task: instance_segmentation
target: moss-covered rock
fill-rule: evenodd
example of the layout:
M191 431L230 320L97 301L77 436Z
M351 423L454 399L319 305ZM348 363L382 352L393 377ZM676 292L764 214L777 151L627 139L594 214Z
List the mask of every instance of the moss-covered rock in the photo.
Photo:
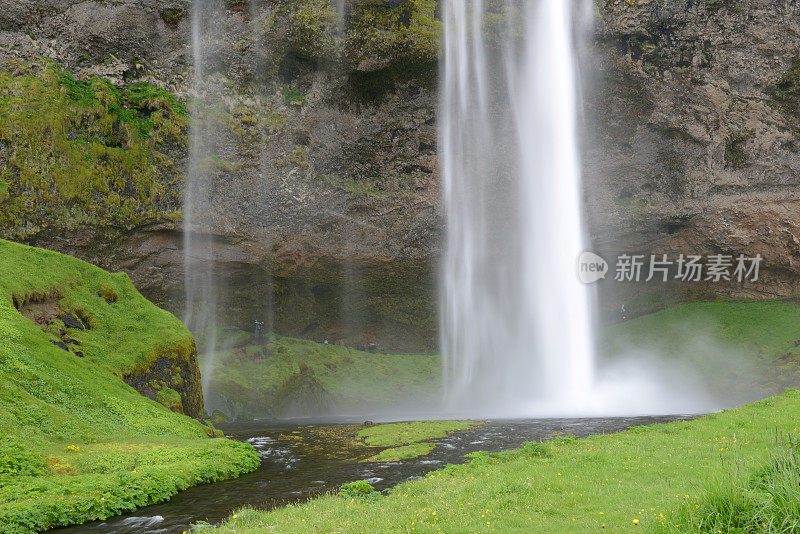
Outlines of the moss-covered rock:
M173 95L149 83L135 83L120 88L101 78L79 80L53 63L42 62L6 64L0 66L0 175L0 236L18 239L46 231L69 230L86 226L128 229L144 223L174 218L179 213L180 165L186 151L187 110Z
M156 401L175 412L183 413L183 407L180 394L176 391L170 388L162 388L156 395Z
M793 128L796 132L800 132L800 126L797 125L800 120L800 57L795 57L792 60L789 68L774 87L770 89L773 105L789 118Z

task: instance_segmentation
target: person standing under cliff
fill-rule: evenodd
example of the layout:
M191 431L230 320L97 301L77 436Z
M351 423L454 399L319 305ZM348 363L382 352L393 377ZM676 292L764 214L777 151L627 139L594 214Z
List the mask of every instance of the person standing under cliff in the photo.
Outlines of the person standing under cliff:
M254 336L256 340L261 340L262 338L262 328L264 323L260 321L256 320L254 321L255 327Z

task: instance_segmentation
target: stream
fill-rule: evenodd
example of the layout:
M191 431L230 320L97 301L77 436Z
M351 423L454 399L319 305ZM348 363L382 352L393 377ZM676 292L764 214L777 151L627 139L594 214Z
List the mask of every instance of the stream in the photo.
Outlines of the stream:
M366 478L377 490L384 490L402 482L420 477L449 463L462 463L466 461L465 454L477 451L494 452L516 448L526 441L541 441L563 434L571 434L577 437L621 431L633 426L688 419L692 416L509 420L489 420L485 425L452 434L434 441L438 446L429 454L415 459L386 463L363 463L341 452L341 443L315 437L315 431L331 427L330 423L297 420L291 421L260 421L219 425L230 437L253 444L262 457L261 466L254 472L236 479L194 487L180 493L167 502L146 507L131 513L77 526L57 529L58 534L75 533L179 533L189 529L192 524L202 520L216 525L241 506L248 505L261 509L268 509L310 498L318 494L334 490L344 483Z

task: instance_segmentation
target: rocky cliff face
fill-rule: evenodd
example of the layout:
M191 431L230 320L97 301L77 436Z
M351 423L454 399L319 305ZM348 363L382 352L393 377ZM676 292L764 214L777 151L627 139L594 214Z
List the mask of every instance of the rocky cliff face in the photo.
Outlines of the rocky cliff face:
M214 204L202 226L192 229L214 247L227 310L243 325L274 310L273 322L281 333L377 337L387 346L417 348L435 345L435 276L441 228L435 122L439 13L434 0L348 1L341 27L326 0L219 1L220 16L203 27L205 85L193 87L189 2L128 0L112 4L90 1L13 2L0 0L0 54L5 63L31 61L36 55L55 59L78 78L103 77L120 87L145 81L188 102L199 95L216 105L201 112L216 133L215 151L203 163L212 183ZM722 288L731 293L783 295L795 292L800 219L796 188L800 175L800 110L800 7L793 1L606 0L596 4L596 32L583 62L586 84L586 197L595 248L602 252L763 254L768 267L760 285ZM14 237L78 255L108 268L126 270L146 295L176 311L182 307L183 273L185 258L180 218L166 216L178 208L179 178L169 178L169 185L154 190L161 202L132 225L114 221L102 228L77 222L66 228L36 227ZM185 169L186 143L155 150L162 168ZM634 285L608 302L647 291Z
M800 5L793 1L758 2L637 0L605 2L600 11L594 59L590 70L596 90L589 103L593 141L586 153L587 200L595 242L602 251L619 252L764 255L766 269L759 284L716 287L724 292L745 296L794 294L798 291L798 264L800 155L798 142L800 102Z

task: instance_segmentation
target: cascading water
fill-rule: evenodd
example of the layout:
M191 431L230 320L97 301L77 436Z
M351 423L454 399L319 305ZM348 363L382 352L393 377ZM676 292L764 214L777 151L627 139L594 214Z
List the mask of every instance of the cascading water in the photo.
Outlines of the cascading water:
M576 104L577 87L572 0L499 1L501 12L486 16L487 7L482 0L446 0L444 9L445 37L440 109L440 151L442 156L447 235L442 270L441 328L446 396L450 410L501 415L582 414L594 382L594 349L589 290L576 277L577 259L584 247ZM499 26L489 24L501 18L508 22Z
M220 7L203 0L194 0L192 15L192 44L194 75L192 87L194 104L192 129L190 133L190 152L187 178L185 184L183 213L184 217L185 312L183 320L193 333L201 338L201 349L207 354L202 363L203 389L207 392L208 380L214 365L214 355L216 343L216 320L219 285L213 270L214 253L213 240L209 236L205 225L210 213L213 184L207 175L205 163L209 155L213 153L214 134L212 126L202 118L202 110L213 104L205 91L204 52L203 40L209 29L202 26L204 21L213 20L214 12Z

